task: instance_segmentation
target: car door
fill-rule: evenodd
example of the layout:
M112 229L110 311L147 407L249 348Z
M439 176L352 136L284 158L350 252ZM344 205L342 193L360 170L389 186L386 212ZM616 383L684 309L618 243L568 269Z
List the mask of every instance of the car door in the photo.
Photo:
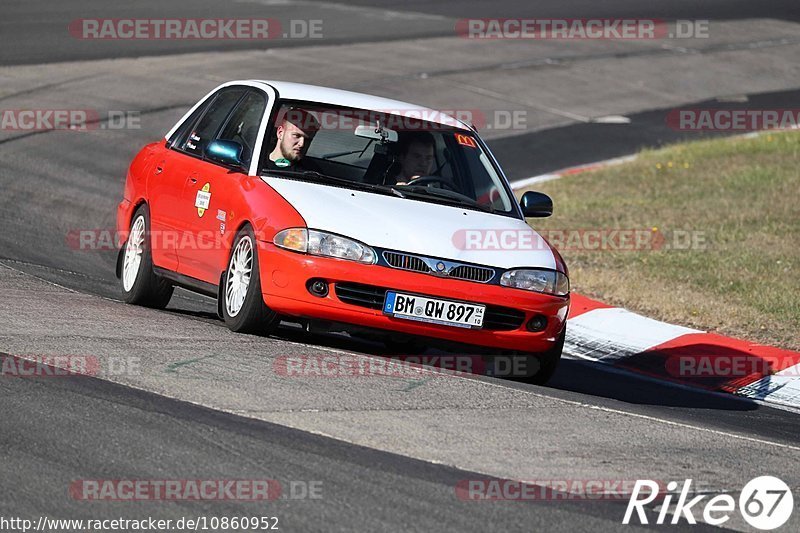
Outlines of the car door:
M242 156L243 168L234 168L205 158L195 163L192 174L186 184L181 204L192 206L193 211L186 226L183 241L187 244L180 248L181 271L185 274L209 283L218 284L222 265L227 261L229 233L236 230L230 221L241 202L242 180L250 180L247 174L255 150L257 137L267 104L267 97L260 89L249 89L222 123L213 139L237 142L243 147Z
M176 167L173 151L169 149L165 143L158 146L154 151L153 157L146 167L147 179L147 195L150 212L151 224L151 247L153 264L159 267L175 271L178 267L178 259L176 253L176 245L179 232L178 213L173 207L177 205L183 186L183 177Z
M174 255L177 265L173 270L192 277L199 278L197 266L192 264L193 256L190 250L198 244L186 238L187 230L198 216L198 209L195 205L197 198L186 199L186 190L196 186L198 179L198 173L204 164L203 159L205 148L215 137L238 102L247 91L248 87L230 86L220 90L192 114L170 139L168 153L164 158L160 182L154 177L153 181L157 183L157 202L151 206L151 218L159 221L159 227L163 227L166 233L160 236L164 249L174 249Z

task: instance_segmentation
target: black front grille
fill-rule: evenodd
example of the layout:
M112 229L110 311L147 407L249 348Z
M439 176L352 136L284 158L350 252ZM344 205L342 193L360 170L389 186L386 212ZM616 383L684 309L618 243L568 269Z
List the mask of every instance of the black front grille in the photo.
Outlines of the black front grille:
M491 268L454 263L450 261L441 261L441 263L451 266L450 272L438 271L430 265L440 262L440 260L432 258L424 258L400 252L386 251L383 254L383 258L390 267L404 270L436 275L456 279L485 283L491 280L495 276L495 271Z
M525 317L524 312L515 309L496 306L488 306L484 318L484 328L492 330L507 331L518 329L523 324Z
M412 271L427 273L431 273L432 271L422 259L418 257L400 253L387 251L383 254L385 259L389 265L395 268Z
M488 268L484 268L464 265L456 267L449 273L449 277L454 278L472 281L476 281L484 283L490 281L494 276L494 270Z
M375 309L382 309L385 298L386 289L382 289L378 287L353 283L339 283L335 285L335 293L341 301L353 305Z
M386 293L389 289L375 286L353 283L336 283L335 290L337 297L344 303L378 310L382 309ZM521 327L525 318L524 312L511 308L487 305L484 320L483 329L499 331L508 331L517 329Z

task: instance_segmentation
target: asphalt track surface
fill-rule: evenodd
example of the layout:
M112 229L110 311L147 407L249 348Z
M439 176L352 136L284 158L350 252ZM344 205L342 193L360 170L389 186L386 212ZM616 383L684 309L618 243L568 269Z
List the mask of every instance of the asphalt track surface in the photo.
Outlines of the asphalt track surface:
M215 516L279 516L283 531L369 530L482 531L595 531L620 529L625 502L464 502L455 496L454 486L463 479L486 478L492 455L507 453L521 459L499 477L518 478L531 471L550 472L549 478L591 478L598 465L610 464L620 478L653 470L667 479L728 480L709 484L711 492L732 491L745 474L782 476L797 492L800 482L795 465L800 457L800 421L796 413L768 408L750 401L679 388L567 358L547 388L481 376L425 392L435 399L399 399L396 411L384 405L385 419L363 418L360 431L335 433L334 422L292 409L272 415L280 424L216 409L213 379L197 384L210 390L207 403L173 391L158 395L133 385L89 378L0 378L3 412L0 418L0 516L80 518ZM149 139L143 132L96 145L46 132L0 144L0 166L2 189L2 293L0 351L29 354L46 336L47 322L36 321L36 305L56 306L69 318L98 305L109 326L123 323L131 310L116 301L119 293L113 275L113 252L74 255L64 246L64 228L80 227L80 215L101 203L108 214L120 193L118 166ZM103 2L63 3L15 2L4 5L3 40L0 62L5 65L50 63L78 59L167 54L248 47L250 43L146 43L122 50L113 44L90 47L63 37L64 21L85 16L211 16L218 13L212 2L140 3L124 12ZM340 3L304 2L292 7L266 2L271 17L341 19L342 35L332 35L323 45L451 34L437 17L458 8L460 16L623 16L639 15L635 2L578 2L565 9L561 3L414 2L401 7L389 2L369 2L372 24L352 20L354 11ZM681 138L663 127L663 111L631 114L634 129L583 123L499 139L492 146L511 175L519 177L626 153ZM322 499L282 499L265 505L236 502L147 502L140 504L75 501L65 489L74 479L250 479L267 477L285 482L321 481ZM307 335L287 326L275 337L230 341L209 300L179 290L167 312L136 315L146 329L158 330L168 322L172 332L200 328L221 338L218 351L239 354L239 341L263 346L263 362L251 354L252 374L269 371L272 354L302 353L325 348L369 355L382 353L375 344L339 335ZM772 18L797 21L796 2L685 2L676 2L646 15L674 18L714 17L724 8L724 18L750 18L767 10ZM528 428L529 459L504 437L505 428L489 427L492 416L513 424L503 401L480 398L481 387L531 398L519 412L519 427ZM456 413L429 409L445 395L464 401L465 425L486 426L469 428L473 452L467 461L454 444L451 461L446 450L424 450L446 440L431 427L455 433ZM796 91L751 95L752 104L780 107L795 100ZM371 392L353 388L343 415L368 411ZM224 16L261 16L265 2L233 2ZM429 424L413 434L404 413L413 413ZM543 155L533 167L522 155L534 145ZM81 346L81 334L63 336L64 345ZM320 392L304 391L322 406L326 400ZM152 353L169 352L170 343L151 346ZM622 428L613 444L608 442L610 428ZM97 155L115 151L112 164ZM67 300L75 290L82 305ZM384 400L388 406L399 396L389 394ZM636 445L642 442L654 443L646 450ZM31 320L27 339L23 321Z
M69 378L57 383L23 379L3 380L0 385L4 399L2 476L6 485L18 487L17 496L3 496L4 514L66 516L73 518L97 518L97 509L85 506L78 512L64 501L64 488L77 478L125 479L133 472L142 479L274 479L281 482L283 499L261 503L224 502L201 507L188 502L159 505L156 513L159 518L176 520L185 516L276 516L283 531L348 531L442 530L483 531L488 529L521 530L556 522L581 523L584 531L597 530L617 522L620 502L608 505L586 502L558 505L542 501L514 509L515 501L489 507L455 500L453 488L460 480L485 476L342 443L280 426L222 414L100 381ZM102 510L102 515L141 518L144 505L135 510L123 503ZM320 499L291 499L305 493L289 484L304 482L323 488ZM27 418L26 412L47 413L47 417ZM152 442L171 443L155 451ZM102 419L102 429L89 421Z
M0 64L10 65L47 63L80 59L127 57L206 51L237 50L264 48L261 43L250 41L140 41L121 49L113 40L99 42L73 39L64 23L86 18L198 18L208 17L247 18L252 17L276 19L285 31L289 20L324 20L327 30L319 42L325 44L337 44L452 35L454 18L475 17L600 18L733 19L757 18L767 14L770 18L793 21L800 20L800 7L791 0L769 0L756 3L745 0L718 0L698 2L693 0L672 0L645 7L635 0L615 0L604 2L589 0L566 2L555 0L528 2L516 0L498 0L493 2L449 0L433 2L425 1L404 2L365 0L350 2L263 0L238 0L224 3L208 0L180 0L169 2L153 0L116 4L98 0L77 0L69 2L52 2L45 0L11 0L4 3L0 32L5 42L14 44L0 48ZM307 44L303 39L276 39L269 47L299 46Z
M56 382L33 378L0 381L4 402L1 442L5 453L0 468L5 485L16 487L17 495L3 495L4 515L66 517L78 519L113 517L140 519L148 514L163 519L200 516L278 516L281 531L395 531L399 530L516 531L524 530L593 531L612 529L618 524L626 502L608 501L469 502L455 498L454 487L464 479L492 479L484 475L348 444L277 425L231 416L98 380L68 377ZM198 505L194 502L143 503L132 509L129 503L69 502L64 496L64 488L76 479L129 479L134 471L138 479L276 479L282 486L282 497L266 502L220 502ZM320 499L304 499L306 485L319 488ZM47 414L28 419L29 413ZM154 450L153 442L164 443ZM101 427L90 420L103 421Z

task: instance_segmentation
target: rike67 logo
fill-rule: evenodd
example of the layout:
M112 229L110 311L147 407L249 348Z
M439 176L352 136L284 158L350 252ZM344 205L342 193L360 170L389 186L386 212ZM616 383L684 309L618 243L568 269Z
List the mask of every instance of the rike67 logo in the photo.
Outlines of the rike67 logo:
M773 530L785 524L791 516L794 504L791 490L781 479L771 476L760 476L748 482L739 495L738 504L738 511L749 525L760 530ZM667 524L676 525L682 523L697 524L697 516L702 516L702 521L709 525L718 526L727 522L737 507L737 503L732 494L691 494L692 479L686 479L677 497L677 501L673 504L673 497L679 483L673 481L667 484L668 495L664 496L658 516L655 523L660 525ZM634 516L634 510L639 523L645 525L649 523L644 509L646 505L654 503L661 495L658 482L650 480L637 480L630 498L622 523L629 524ZM669 512L671 519L666 518Z

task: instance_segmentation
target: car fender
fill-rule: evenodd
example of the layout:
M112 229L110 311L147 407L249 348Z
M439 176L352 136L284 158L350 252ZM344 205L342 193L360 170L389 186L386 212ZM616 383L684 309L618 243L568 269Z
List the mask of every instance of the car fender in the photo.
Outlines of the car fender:
M227 265L236 235L244 226L249 224L253 229L256 239L256 246L259 251L263 251L262 243L271 243L277 232L290 227L306 227L306 222L297 210L281 195L258 177L239 175L236 191L230 199L230 205L226 206L228 227L223 235L222 248L223 252L218 255L219 262L218 267L220 274L220 284Z

